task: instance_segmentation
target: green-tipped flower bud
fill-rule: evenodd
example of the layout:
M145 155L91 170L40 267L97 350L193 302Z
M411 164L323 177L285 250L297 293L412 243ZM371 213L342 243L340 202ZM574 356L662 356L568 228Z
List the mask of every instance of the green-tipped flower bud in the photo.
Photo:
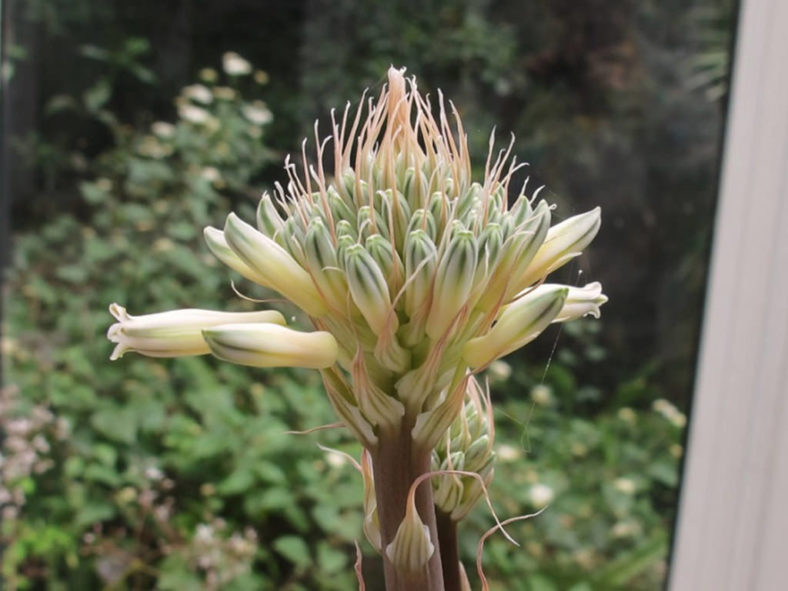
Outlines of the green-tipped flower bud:
M274 324L226 324L203 330L203 336L214 356L236 364L257 367L296 367L322 369L329 367L335 363L338 352L338 346L335 339L330 333L321 331L305 333Z
M409 495L406 507L406 513L397 531L393 540L385 549L387 558L393 563L398 570L405 573L412 573L420 571L428 561L436 549L430 538L429 528L423 523L416 509L413 495Z
M223 264L237 272L247 279L259 284L264 285L266 281L265 277L258 273L243 261L229 246L222 231L209 226L204 229L204 237L209 249Z
M432 213L424 209L417 209L413 214L407 229L408 234L419 229L424 231L434 240L436 233L436 223Z
M218 325L230 323L274 323L284 325L286 321L280 312L268 311L237 313L195 309L184 309L138 316L130 316L123 307L114 302L109 308L110 313L119 321L108 328L107 338L117 344L109 359L116 360L129 351L152 357L173 357L208 354L210 350L202 335L203 329Z
M281 218L269 194L264 192L258 204L256 215L258 229L264 234L270 238L274 238L277 233L281 232L284 226L284 222Z
M260 284L278 291L312 316L318 317L326 313L326 306L308 273L278 244L238 218L235 214L230 214L227 219L224 235L230 247L261 279Z
M366 320L373 332L379 334L386 330L386 323L392 323L397 324L397 315L393 314L390 296L386 281L378 265L369 253L360 245L349 246L345 253L348 284L354 302Z
M493 327L486 335L469 340L464 347L464 359L473 368L481 367L523 346L538 336L553 320L560 312L568 294L568 288L560 286L535 294L528 294L506 307Z
M337 224L341 221L346 221L352 224L356 224L356 217L355 213L350 207L346 201L342 199L334 187L330 186L327 190L329 206L334 219Z
M432 304L425 328L428 335L433 339L439 339L454 321L462 307L466 304L473 285L473 281L476 270L477 258L477 248L475 239L472 232L465 230L455 231L446 253L439 264L436 274Z
M396 294L399 290L402 284L402 278L404 271L401 261L398 254L393 248L389 240L380 235L373 235L367 239L365 245L367 250L378 265L387 281L389 287L390 293Z
M347 296L347 284L343 273L339 267L339 263L337 259L337 252L331 241L331 237L321 217L316 217L311 219L305 238L304 249L306 263L313 278L323 294L332 304L335 309L342 309Z
M416 230L408 234L405 246L405 272L406 276L405 301L405 312L411 318L415 317L427 304L437 263L437 248L427 233L422 230Z
M589 212L574 216L557 225L550 228L543 243L539 249L525 272L516 283L515 293L526 288L580 254L596 235L601 225L601 209L597 207Z

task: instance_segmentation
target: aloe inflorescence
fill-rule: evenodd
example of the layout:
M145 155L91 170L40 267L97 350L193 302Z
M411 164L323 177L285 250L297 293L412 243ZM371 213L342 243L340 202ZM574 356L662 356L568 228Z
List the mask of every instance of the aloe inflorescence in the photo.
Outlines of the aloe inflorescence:
M600 226L599 207L551 226L551 206L521 191L512 196L512 178L518 166L510 156L511 144L494 158L492 139L483 179L474 181L465 134L457 110L439 95L437 114L404 71L391 68L379 98L364 100L353 114L348 105L340 119L331 114L332 135L317 141L315 164L309 165L304 149L302 170L286 159L287 185L261 197L254 226L230 213L222 230L206 227L205 238L216 258L249 280L276 291L303 311L314 330L307 332L287 327L281 315L265 317L258 313L229 315L226 323L214 312L195 310L131 317L117 304L111 309L119 322L111 327L108 337L118 344L114 358L129 350L158 357L210 353L227 361L254 366L298 366L320 369L330 401L342 422L366 448L365 479L367 486L365 533L385 557L388 589L440 589L457 565L441 565L435 510L457 520L468 513L492 475L492 421L488 400L473 376L493 362L532 341L550 324L598 314L606 299L598 282L581 288L544 282L547 275L576 256L592 241ZM408 490L415 479L430 470L436 473L432 484ZM333 178L324 171L329 141L333 149ZM466 469L480 475L480 479L452 475L450 471Z

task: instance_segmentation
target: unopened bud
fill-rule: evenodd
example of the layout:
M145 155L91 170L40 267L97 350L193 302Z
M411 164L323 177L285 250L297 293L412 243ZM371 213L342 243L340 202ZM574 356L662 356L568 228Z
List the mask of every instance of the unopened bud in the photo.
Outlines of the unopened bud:
M501 314L493 328L485 335L469 340L464 347L464 359L473 368L481 367L523 346L538 336L560 312L568 294L568 287L557 286L538 294L528 294L508 306Z
M353 301L359 309L372 330L377 334L383 333L388 322L397 324L397 316L393 314L389 290L385 279L379 267L373 258L361 245L356 244L347 248L345 254L348 283Z
M289 299L311 316L319 317L326 312L326 306L309 275L296 261L293 257L274 241L241 220L231 213L226 220L224 235L230 247L262 280L261 284L277 291Z
M330 333L321 331L306 333L273 324L226 324L203 330L203 336L210 348L210 352L218 358L238 364L256 367L297 367L323 369L332 366L337 359L338 347L335 339Z
M467 301L472 288L477 262L477 249L475 240L472 232L465 230L456 231L448 248L437 269L432 304L425 328L428 335L436 340L442 337Z
M601 209L598 207L586 213L574 216L550 228L544 242L539 249L524 274L517 282L517 291L524 289L550 273L581 253L584 248L591 242L596 235L601 225Z

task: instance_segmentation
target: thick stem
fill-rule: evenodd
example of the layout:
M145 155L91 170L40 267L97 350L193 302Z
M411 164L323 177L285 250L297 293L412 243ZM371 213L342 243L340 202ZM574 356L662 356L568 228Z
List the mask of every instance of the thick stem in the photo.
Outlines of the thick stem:
M445 587L445 591L461 591L461 582L459 553L457 531L457 522L452 520L449 513L446 513L438 509L436 512L436 518L438 534L440 545L441 560Z
M411 423L404 420L400 428L381 431L378 435L378 444L372 452L374 478L378 517L380 526L387 591L444 591L443 577L435 512L431 486L428 481L422 482L416 490L416 507L422 522L429 527L431 541L435 546L435 550L424 568L417 572L406 573L398 571L385 555L385 550L395 537L398 528L404 517L409 489L416 478L430 470L430 450L424 450L414 446L411 436Z

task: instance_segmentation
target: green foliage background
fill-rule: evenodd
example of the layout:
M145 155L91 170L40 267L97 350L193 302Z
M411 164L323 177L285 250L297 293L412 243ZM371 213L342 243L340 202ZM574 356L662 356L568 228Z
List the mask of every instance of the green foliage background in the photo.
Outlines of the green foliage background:
M704 50L702 27L717 26L715 39L726 38L731 18L728 2L705 2L720 18L698 19L680 2L533 1L389 2L172 2L166 26L158 3L33 0L9 3L11 37L6 39L8 102L15 117L7 122L14 253L5 271L0 449L1 585L11 589L354 589L354 540L360 539L361 478L341 455L320 450L317 443L358 455L358 448L339 430L292 434L334 421L314 373L248 370L202 358L157 361L133 356L109 363L107 304L118 300L134 313L184 307L255 309L255 304L234 294L230 280L249 298L272 297L221 268L201 243L202 227L219 224L231 208L250 218L259 192L282 178L281 158L312 133L312 121L358 97L365 86L377 92L388 64L405 64L432 96L440 87L462 112L476 164L482 167L490 128L516 133L515 153L530 164L531 183L546 181L559 218L600 203L604 211L604 230L579 266L612 297L601 322L580 322L548 334L511 362L512 372L492 374L499 461L492 499L501 518L549 507L540 517L508 527L519 548L494 535L484 547L484 569L494 589L657 589L663 581L676 499L685 408L690 388L714 192L721 109L685 82ZM479 536L493 523L483 506L468 518L461 547L472 580ZM237 77L221 73L221 54L237 50L266 74ZM363 543L367 589L377 589L380 565ZM208 119L196 122L182 110L185 103L203 110ZM252 123L249 108L271 112L273 121ZM209 104L196 99L193 83L213 93Z

